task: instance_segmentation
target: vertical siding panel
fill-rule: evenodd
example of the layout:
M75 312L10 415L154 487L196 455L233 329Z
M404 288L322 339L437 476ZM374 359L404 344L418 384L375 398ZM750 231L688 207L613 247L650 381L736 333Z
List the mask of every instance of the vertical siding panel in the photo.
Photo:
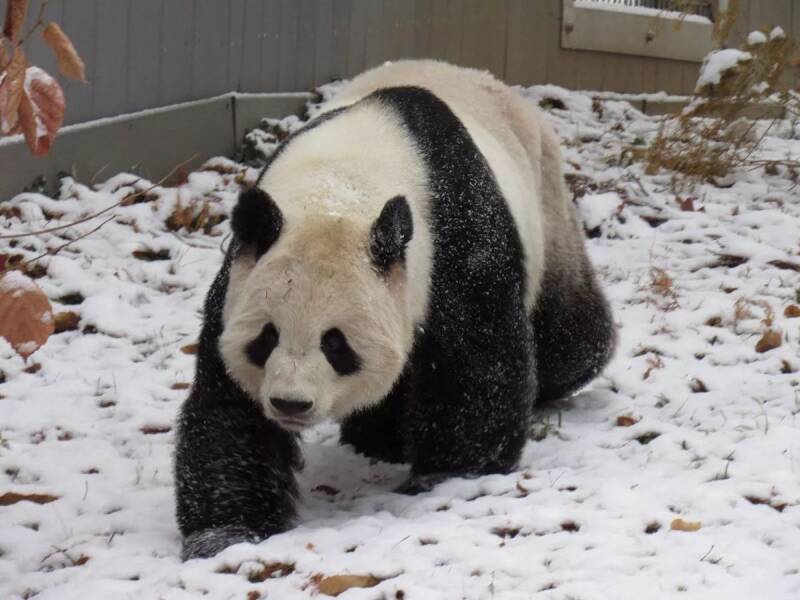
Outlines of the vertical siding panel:
M315 5L314 23L315 37L313 83L315 87L328 82L332 79L334 70L333 66L334 62L333 56L334 52L334 19L333 15L334 9L333 0L318 0Z
M384 46L386 39L390 34L386 29L387 24L384 20L384 0L372 0L365 5L366 16L365 62L367 68L384 62Z
M413 42L414 46L414 56L418 58L429 58L432 54L432 25L433 3L429 0L416 0L413 27L414 38Z
M237 91L241 90L243 62L243 40L242 36L244 27L245 11L245 0L231 0L230 4L229 25L227 30L226 43L228 53L227 66L227 89Z
M125 74L127 81L127 112L158 106L160 102L159 91L160 68L162 57L160 52L162 19L162 0L137 0L130 4L128 18L128 31L127 48L128 62Z
M351 77L364 70L366 62L365 52L366 48L367 20L368 6L372 0L353 0L350 18L350 33L349 38L347 70L345 77Z
M448 27L450 24L448 14L448 0L428 0L432 3L431 24L431 46L430 55L432 58L443 59L447 59Z
M246 0L244 7L244 19L241 34L242 38L241 75L241 90L247 92L254 92L259 90L261 86L261 66L264 55L262 48L262 40L264 28L264 3L260 0Z
M642 79L639 91L646 92L655 92L659 91L659 87L656 70L655 61L646 57L641 58ZM632 82L630 88L632 91L636 91L636 82Z
M93 91L91 87L93 78L93 72L97 56L95 50L97 34L97 5L93 2L85 2L78 0L65 0L62 18L60 24L72 41L79 55L83 57L86 65L88 84L61 77L65 95L67 100L65 122L71 123L89 120L93 115ZM38 10L37 6L32 6L30 10ZM27 48L40 44L28 44ZM53 71L54 76L58 71Z
M548 41L546 28L547 22L541 18L540 11L529 0L509 0L508 5L508 20L505 80L513 84L529 85L545 83L547 79L547 47Z
M96 43L96 62L94 70L93 92L94 118L124 113L126 109L126 77L128 61L127 57L128 19L129 0L123 0L116 2L98 2L98 27Z
M333 52L331 70L332 78L337 79L342 79L346 77L348 70L348 66L350 30L350 25L353 8L353 4L352 0L336 0L333 11Z
M261 59L260 84L255 91L264 92L280 92L280 78L281 62L283 55L283 50L282 46L284 34L282 30L283 22L284 2L280 0L262 0L264 7L261 35Z
M447 41L446 52L446 59L455 64L463 64L462 42L464 14L464 0L449 0L447 10L447 22L446 37Z
M279 75L277 92L297 91L298 32L299 6L297 0L283 0L281 3L279 57Z
M546 82L573 89L578 86L578 79L577 74L580 61L580 56L574 51L561 49L562 7L562 0L545 0L536 3L536 18L542 22L546 41L547 71Z
M226 2L197 2L195 10L195 29L193 55L192 81L192 94L197 98L212 96L226 91L228 55L227 40L230 4Z
M296 79L293 91L308 91L314 87L314 64L316 40L315 35L315 12L316 0L296 0L298 6L296 54L297 58L295 65Z
M505 69L505 42L507 35L507 2L485 2L481 0L464 0L463 10L464 16L462 51L462 59L465 65L490 71L499 77L503 76Z
M411 1L403 2L396 2L392 0L383 0L383 21L387 34L384 41L381 62L388 60L396 60L415 56L413 47L415 38L413 29L415 8L415 3Z

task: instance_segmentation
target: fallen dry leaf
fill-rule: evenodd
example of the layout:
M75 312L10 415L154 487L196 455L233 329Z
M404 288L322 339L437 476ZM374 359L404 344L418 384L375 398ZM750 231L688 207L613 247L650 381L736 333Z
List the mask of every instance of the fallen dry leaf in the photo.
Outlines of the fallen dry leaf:
M80 317L77 313L70 311L63 311L55 314L55 326L54 333L60 333L68 331L73 331L79 328Z
M675 518L671 523L670 528L676 531L691 532L695 532L701 529L701 521L686 521L680 518Z
M373 576L347 575L336 575L323 578L318 585L320 592L330 596L336 596L352 588L368 588L373 587L379 584L381 580Z
M0 506L9 506L23 501L27 501L39 504L46 504L56 500L60 497L48 494L38 494L34 493L30 494L24 494L13 492L6 492L0 496Z
M620 427L629 427L634 425L639 421L631 415L620 415L616 421L616 425Z
M54 318L49 300L42 290L29 277L18 271L8 271L0 279L0 337L4 337L20 355L26 358L35 352L41 345L45 343L54 330Z
M83 61L78 54L70 39L57 23L53 22L49 22L42 33L42 37L54 53L57 59L60 72L70 78L85 82L85 66Z
M193 344L188 344L181 347L180 349L183 354L193 355L197 354L198 348L198 343L191 343Z
M761 339L757 343L755 347L756 352L763 353L781 346L782 342L781 332L771 329L766 331Z
M785 318L796 318L800 317L800 306L795 304L791 304L785 308L784 313Z

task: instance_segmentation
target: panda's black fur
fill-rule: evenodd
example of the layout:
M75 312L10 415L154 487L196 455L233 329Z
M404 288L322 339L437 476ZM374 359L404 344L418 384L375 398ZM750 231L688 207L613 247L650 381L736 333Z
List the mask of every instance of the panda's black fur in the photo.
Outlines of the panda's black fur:
M378 101L396 112L418 148L429 173L431 189L430 229L433 235L433 261L427 320L417 331L404 371L383 403L351 415L341 425L342 440L369 456L411 464L411 477L400 490L411 494L427 489L446 476L506 472L514 467L525 441L531 410L537 398L560 398L585 384L603 368L611 353L614 338L610 312L587 263L571 266L584 276L566 278L546 270L533 315L525 307L525 257L515 222L488 164L461 122L443 101L421 87L397 87L377 91L364 101ZM297 488L293 472L302 462L296 437L269 420L226 371L216 343L222 330L222 314L231 260L243 240L235 239L207 298L194 387L180 414L176 460L177 515L184 541L183 558L211 555L234 542L262 539L291 527ZM247 225L233 225L238 237L259 222L259 215L248 215ZM377 269L387 267L375 257Z

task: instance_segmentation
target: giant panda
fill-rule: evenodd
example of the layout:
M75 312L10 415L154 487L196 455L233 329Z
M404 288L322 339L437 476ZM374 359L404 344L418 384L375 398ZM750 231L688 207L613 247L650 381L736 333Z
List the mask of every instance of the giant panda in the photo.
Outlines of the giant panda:
M179 417L175 463L177 514L185 559L212 555L232 543L262 539L291 527L298 491L293 471L303 466L297 433L329 418L340 421L342 442L371 457L410 464L410 477L397 491L411 494L426 491L445 478L512 471L524 445L534 402L568 395L597 376L612 355L615 339L609 307L595 279L584 245L582 229L565 189L558 138L532 104L487 73L427 60L397 62L372 69L350 81L309 123L282 143L252 188L243 191L231 216L232 243L207 297L194 384Z

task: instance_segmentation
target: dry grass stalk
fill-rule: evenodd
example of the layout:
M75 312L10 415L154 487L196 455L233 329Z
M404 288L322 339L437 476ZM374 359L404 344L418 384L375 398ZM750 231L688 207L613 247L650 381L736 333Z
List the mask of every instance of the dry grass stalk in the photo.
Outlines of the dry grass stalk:
M722 71L718 82L699 82L690 103L679 113L665 119L657 136L644 154L647 174L654 174L663 168L674 171L691 179L712 181L724 177L737 167L755 164L751 157L772 125L757 135L757 120L770 117L774 123L776 113L794 112L799 97L783 85L783 77L790 65L790 56L794 49L794 42L778 32L767 32L751 39L744 47L735 65ZM720 22L720 36L728 34L732 25L727 20L735 18L735 2Z

